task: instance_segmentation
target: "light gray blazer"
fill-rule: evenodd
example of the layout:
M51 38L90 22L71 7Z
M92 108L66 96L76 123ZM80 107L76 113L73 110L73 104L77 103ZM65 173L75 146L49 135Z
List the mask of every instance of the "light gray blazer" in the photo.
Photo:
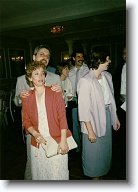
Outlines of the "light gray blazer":
M74 95L75 90L74 92L75 88L75 84L76 74L76 69L75 68L77 67L72 67L74 68L70 69L69 73L69 77L71 81L72 85L73 93ZM78 81L79 83L79 79L85 75L89 72L89 69L87 65L85 64L83 64L80 68L78 79Z
M27 84L26 80L25 75L23 75L17 78L17 80L15 94L14 102L16 106L21 106L21 102L22 103L19 97L20 94L22 90L29 90L31 89L29 85ZM52 73L48 71L47 70L46 81L45 85L49 86L57 84L61 86L61 81L59 75Z
M106 132L106 112L103 92L101 86L98 81L93 72L91 68L88 74L87 74L82 78L80 80L77 87L78 97L78 109L79 119L81 123L81 131L84 133L88 134L84 121L85 122L91 121L92 126L95 133L98 137L104 136ZM114 97L114 92L113 87L111 74L105 71L101 74L106 78L107 82L107 88L109 93L109 97L111 102L109 109L111 113L111 122L113 126L114 129L116 129L116 107Z

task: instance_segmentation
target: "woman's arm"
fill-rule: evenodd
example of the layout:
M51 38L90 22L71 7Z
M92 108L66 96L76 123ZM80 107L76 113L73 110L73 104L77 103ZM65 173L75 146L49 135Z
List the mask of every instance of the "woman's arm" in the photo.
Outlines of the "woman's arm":
M69 149L66 136L67 130L68 129L62 129L61 132L61 140L58 146L58 148L57 152L59 153L61 149L61 153L64 154L68 153Z
M59 128L60 130L64 129L68 129L68 126L66 117L66 113L65 104L61 93L59 92L60 93L55 93L54 105L56 109L57 113L57 116L59 124Z
M23 125L25 129L27 134L29 133L34 137L36 142L39 143L47 144L46 143L46 142L42 135L34 129L30 119L29 111L28 110L27 99L22 99L22 119Z
M117 123L116 131L120 129L120 122L117 115L116 116L116 125Z
M93 100L92 102L91 93L91 88L90 84L87 79L83 78L81 78L78 83L77 89L78 97L78 108L79 120L85 122L87 122L91 121L91 117L90 108L92 104Z
M69 150L69 148L67 142L67 134L68 126L66 118L66 113L64 101L62 97L61 93L55 93L55 104L56 110L58 114L57 118L58 116L59 127L61 134L61 136L60 143L59 143L57 152L59 153L60 151L60 149L62 154L66 154Z
M28 130L30 134L34 137L36 142L39 143L41 143L46 144L46 140L44 139L42 135L35 130L34 129L33 127L29 127Z
M88 132L88 140L91 142L96 142L96 136L93 130L93 128L91 122L90 121L88 122L84 122Z

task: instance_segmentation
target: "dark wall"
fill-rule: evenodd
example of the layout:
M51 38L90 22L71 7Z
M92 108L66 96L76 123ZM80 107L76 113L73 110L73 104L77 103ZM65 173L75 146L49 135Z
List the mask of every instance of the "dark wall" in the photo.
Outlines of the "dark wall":
M25 72L25 67L26 63L30 61L30 49L27 40L18 38L2 37L1 36L0 44L0 48L2 52L2 57L4 57L5 58L0 61L1 69L4 68L4 70L3 75L1 72L0 83L0 89L6 90L5 89L9 90L15 87L17 77L24 74Z

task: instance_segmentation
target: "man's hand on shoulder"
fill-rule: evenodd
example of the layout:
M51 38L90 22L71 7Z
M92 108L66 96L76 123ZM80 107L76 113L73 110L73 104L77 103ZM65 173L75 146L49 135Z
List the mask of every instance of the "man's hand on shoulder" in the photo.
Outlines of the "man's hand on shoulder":
M29 90L22 90L20 94L20 99L25 98L30 95Z
M61 92L62 94L62 89L60 85L51 85L51 87L52 91Z

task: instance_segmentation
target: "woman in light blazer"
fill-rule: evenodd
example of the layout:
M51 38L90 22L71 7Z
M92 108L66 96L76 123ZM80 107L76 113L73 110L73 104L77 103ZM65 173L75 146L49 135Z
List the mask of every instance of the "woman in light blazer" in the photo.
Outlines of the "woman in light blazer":
M34 61L27 65L26 70L26 78L27 82L30 86L34 86L34 90L30 90L28 97L22 99L22 119L23 125L26 131L26 134L31 134L32 136L30 146L31 144L31 164L32 180L69 180L68 161L68 156L67 154L69 150L66 137L67 138L72 135L68 127L66 117L65 106L63 98L61 92L56 92L51 90L52 87L44 86L45 82L45 78L46 72L45 66L42 62ZM61 149L61 154L56 155L49 158L46 157L45 152L42 145L47 143L45 138L50 135L58 144L57 154Z
M114 93L111 75L106 71L111 61L106 53L100 50L97 50L92 53L91 60L91 67L90 72L80 79L77 89L78 93L78 107L79 119L81 123L82 141L82 163L84 175L91 177L92 179L96 179L98 180L102 178L101 176L106 175L110 169L112 153L112 138L111 125L117 131L120 127L120 123L116 114L116 107L114 97Z

